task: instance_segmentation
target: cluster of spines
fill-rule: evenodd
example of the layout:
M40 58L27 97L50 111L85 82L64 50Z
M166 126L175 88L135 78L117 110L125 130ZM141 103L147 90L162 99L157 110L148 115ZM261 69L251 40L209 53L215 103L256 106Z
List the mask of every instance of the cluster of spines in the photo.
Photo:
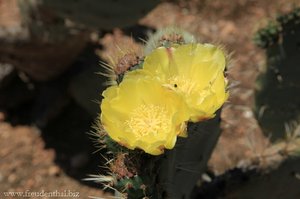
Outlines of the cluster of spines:
M297 8L292 11L292 12L285 15L280 15L282 16L277 17L277 21L281 24L281 26L285 29L289 27L291 27L295 25L300 24L300 8Z
M256 33L254 37L254 41L256 44L258 46L262 48L266 48L269 46L270 46L279 41L279 34L281 31L281 29L279 24L275 22L269 22L269 23L266 28L261 29Z
M107 150L107 155L105 156L106 162L104 168L108 173L105 175L91 175L90 178L86 178L85 180L91 180L103 184L104 188L107 189L114 190L115 192L116 198L141 198L146 199L149 192L148 187L141 176L141 168L140 170L142 151L136 150L130 150L124 147L117 143L109 137L103 129L100 124L97 124L96 131L98 132L92 132L91 135L99 148L99 150Z
M278 16L275 22L269 22L267 26L266 27L259 30L257 32L254 37L254 41L256 45L262 48L267 48L272 45L278 43L280 40L281 34L285 31L294 31L292 30L294 26L295 25L300 24L300 8L296 8L290 13L283 15Z

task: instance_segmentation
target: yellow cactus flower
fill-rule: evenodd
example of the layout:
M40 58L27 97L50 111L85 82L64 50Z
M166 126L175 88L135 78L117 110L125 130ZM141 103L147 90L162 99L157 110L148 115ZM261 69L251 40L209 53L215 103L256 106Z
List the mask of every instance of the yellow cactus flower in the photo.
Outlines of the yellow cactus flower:
M215 111L221 107L228 97L226 90L227 83L223 74L226 62L224 54L219 48L209 44L188 44L170 48L161 47L155 50L145 58L143 69L157 79L166 87L183 96L190 109L190 120L195 122L214 117Z
M109 87L102 94L104 98L101 104L101 122L105 130L111 138L120 144L130 149L139 148L152 155L158 155L163 153L164 149L172 149L174 146L176 141L177 135L184 135L186 129L184 128L189 116L186 105L183 99L174 92L164 87L156 80L147 76L140 75L138 71L130 71L131 75L127 75L119 85Z

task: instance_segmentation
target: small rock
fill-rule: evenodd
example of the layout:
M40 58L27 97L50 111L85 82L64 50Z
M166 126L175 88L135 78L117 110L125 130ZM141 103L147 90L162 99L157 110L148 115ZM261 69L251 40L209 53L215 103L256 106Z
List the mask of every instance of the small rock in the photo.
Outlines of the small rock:
M252 111L248 110L246 110L243 114L243 115L245 118L249 118L253 117L253 115Z
M221 27L221 29L220 34L222 38L228 38L229 36L233 36L237 31L236 25L232 22L231 21L221 20L219 23L219 24Z
M8 177L8 182L10 183L14 183L17 179L17 175L15 174L10 174Z
M61 169L57 166L51 166L48 171L48 174L51 176L59 176L61 172Z
M30 188L34 187L35 183L36 182L32 179L30 179L26 181L26 188Z

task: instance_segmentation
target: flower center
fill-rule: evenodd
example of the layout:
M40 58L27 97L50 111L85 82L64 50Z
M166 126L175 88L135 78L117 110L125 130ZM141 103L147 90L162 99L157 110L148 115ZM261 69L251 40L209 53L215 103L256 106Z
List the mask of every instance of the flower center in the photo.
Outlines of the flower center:
M145 136L150 134L154 135L158 135L158 132L163 132L167 130L168 122L169 124L169 119L167 116L167 110L163 107L155 105L142 105L133 110L130 115L130 119L126 121L125 122L125 123L136 136L139 137Z

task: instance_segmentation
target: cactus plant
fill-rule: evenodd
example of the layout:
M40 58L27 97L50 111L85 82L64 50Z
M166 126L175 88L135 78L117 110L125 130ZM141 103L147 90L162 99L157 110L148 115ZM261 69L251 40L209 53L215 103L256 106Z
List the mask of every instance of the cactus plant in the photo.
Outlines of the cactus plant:
M267 54L267 62L266 67L263 72L259 77L257 81L256 99L255 101L256 105L255 110L259 123L266 134L274 141L274 140L285 137L285 125L295 120L298 120L300 116L300 96L295 93L300 93L300 82L298 76L300 73L299 67L300 62L299 60L300 50L299 46L300 42L300 9L296 8L291 13L279 16L275 22L258 32L255 38L257 44L262 47L266 48Z
M221 49L209 44L196 44L190 34L176 29L167 29L167 31L160 31L149 40L147 50L151 52L144 57L133 56L133 52L123 50L123 58L118 57L112 62L115 66L105 65L109 73L111 86L104 91L101 106L102 111L99 124L96 133L99 141L108 152L108 161L107 165L110 176L101 176L88 178L107 184L105 186L116 190L120 197L129 198L170 198L174 199L189 198L195 184L205 170L207 162L220 134L220 111L216 112L226 100L228 96L226 88L227 82L223 73L225 68L226 60Z

